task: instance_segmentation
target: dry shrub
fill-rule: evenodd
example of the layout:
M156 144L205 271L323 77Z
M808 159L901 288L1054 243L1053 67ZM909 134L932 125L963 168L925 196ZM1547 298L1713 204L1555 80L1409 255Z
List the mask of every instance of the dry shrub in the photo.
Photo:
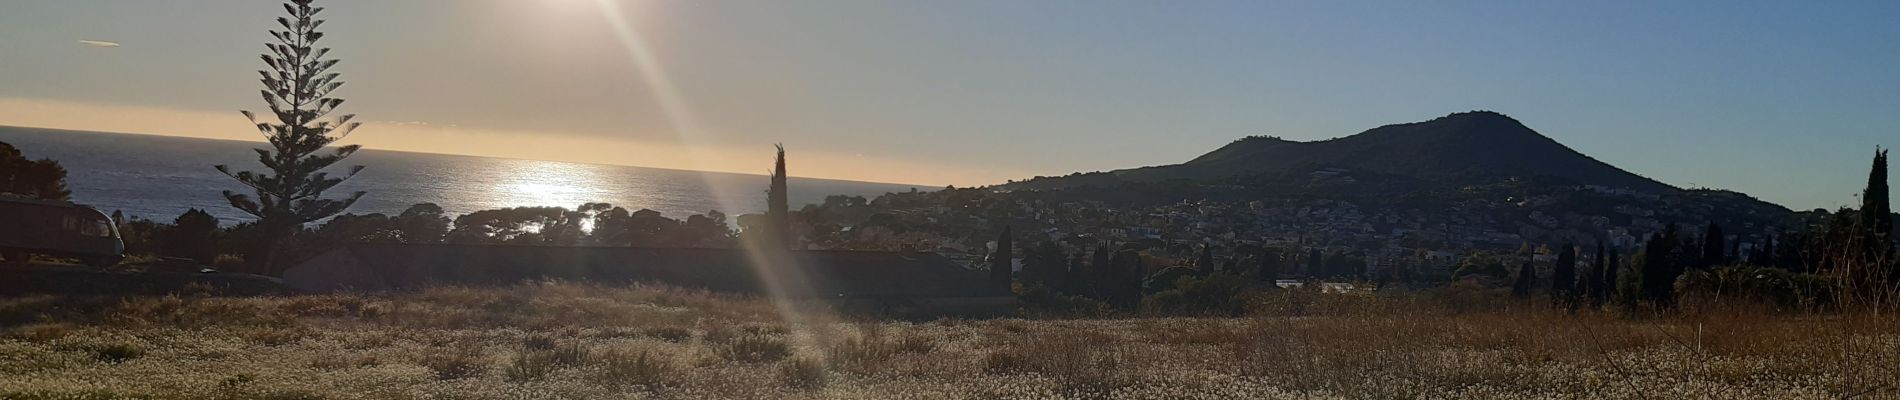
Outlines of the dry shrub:
M1232 327L1223 319L1167 319L1161 320L1134 322L1140 324L1139 328L1151 342L1164 345L1225 345L1239 343L1247 340L1242 330Z
M677 368L672 360L663 353L652 350L639 350L633 351L613 350L604 353L597 357L599 368L596 379L603 383L619 386L640 386L655 388L669 385Z
M133 327L152 326L281 326L291 324L294 317L274 312L268 307L273 300L266 298L184 298L174 295L165 296L129 297L121 299L118 305L106 313L104 321L112 325Z
M852 373L868 375L889 371L886 364L893 358L901 354L923 354L933 352L937 345L935 341L927 337L901 334L887 335L875 325L862 325L859 334L829 343L826 347L826 359L838 369Z
M935 351L938 346L937 341L931 337L914 334L901 336L894 344L896 351L900 353L917 354L927 354Z
M782 325L749 324L741 328L742 332L755 335L784 335L790 333L790 329Z
M381 365L381 359L374 355L353 356L351 355L336 355L332 356L315 358L308 363L309 367L321 370L339 370L351 368L366 368Z
M772 362L783 359L790 355L790 345L784 340L777 337L752 334L740 336L725 343L716 345L714 349L715 353L722 358L730 361L751 363Z
M288 327L260 327L236 329L242 337L252 342L268 346L282 346L295 343L318 335L315 331L309 328L298 326Z
M1017 319L1005 319L1001 320L993 320L990 325L1006 333L1015 334L1027 333L1030 329L1029 324L1025 321Z
M1068 394L1086 397L1092 393L1106 393L1114 388L1128 384L1127 376L1122 369L1124 364L1118 341L1113 337L1099 333L1050 327L1010 341L997 350L985 355L983 361L984 370L994 374L1036 374L1055 378L1063 384Z
M539 380L561 368L558 362L548 353L539 351L527 351L516 354L512 360L503 369L503 375L509 382L522 382Z
M560 369L577 367L584 364L589 357L589 351L585 345L575 342L565 342L546 335L531 335L523 340L521 349L503 370L503 375L511 381L520 382L538 380Z
M488 367L485 357L478 349L465 348L454 351L436 352L428 354L418 360L420 364L430 369L439 380L452 380L477 377L485 373Z
M95 359L101 362L111 364L115 364L142 357L146 354L144 349L136 345L125 343L111 343L92 349L92 353Z
M674 343L683 343L691 339L693 335L692 331L685 328L673 326L664 326L660 327L649 328L642 333L643 336L650 337L664 341Z
M302 317L376 319L388 314L387 305L366 297L352 294L332 294L328 295L312 295L291 297L279 304L278 308L281 313Z
M144 357L147 353L146 349L152 347L149 343L132 336L118 333L94 331L89 333L66 336L51 342L51 347L57 350L84 354L96 361L111 364L116 364Z
M781 363L779 370L780 379L786 386L799 389L809 390L821 388L829 382L829 373L824 363L816 359L807 357L798 357Z
M62 338L71 334L75 329L74 325L67 323L33 323L11 329L5 336L31 342L46 342Z

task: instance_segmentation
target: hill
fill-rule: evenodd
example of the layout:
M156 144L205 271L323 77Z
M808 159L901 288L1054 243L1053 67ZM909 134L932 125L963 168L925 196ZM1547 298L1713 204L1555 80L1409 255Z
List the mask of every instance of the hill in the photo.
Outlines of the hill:
M1289 141L1275 137L1247 137L1181 164L1036 179L1003 186L1012 189L1049 189L1080 186L1113 186L1121 183L1177 180L1212 181L1251 176L1301 174L1324 170L1348 173L1358 172L1407 178L1446 185L1457 186L1488 183L1507 178L1530 178L1625 189L1654 194L1675 193L1677 188L1612 166L1580 153L1541 134L1506 115L1486 110L1452 114L1428 121L1383 126L1341 138L1308 142Z

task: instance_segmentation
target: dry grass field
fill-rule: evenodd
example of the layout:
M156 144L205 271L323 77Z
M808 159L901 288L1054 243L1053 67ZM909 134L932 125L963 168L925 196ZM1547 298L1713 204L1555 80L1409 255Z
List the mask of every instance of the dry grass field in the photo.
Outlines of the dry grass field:
M1264 296L1248 318L1019 319L896 321L843 317L805 307L794 324L768 301L659 287L617 288L555 283L492 289L440 288L405 294L266 297L177 296L121 298L26 297L0 300L0 399L304 399L775 398L946 399L983 398L1647 398L1893 398L1900 379L1900 322L1867 315L1775 316L1742 312L1636 319L1589 313L1573 316L1528 306L1460 313L1421 296L1325 295L1295 292Z

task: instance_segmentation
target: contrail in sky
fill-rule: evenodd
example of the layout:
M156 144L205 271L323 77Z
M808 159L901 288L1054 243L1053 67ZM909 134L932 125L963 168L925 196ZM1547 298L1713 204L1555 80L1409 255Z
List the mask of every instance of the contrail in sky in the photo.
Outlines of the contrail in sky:
M108 41L90 40L78 40L80 44L92 47L105 47L112 48L121 47L120 43Z

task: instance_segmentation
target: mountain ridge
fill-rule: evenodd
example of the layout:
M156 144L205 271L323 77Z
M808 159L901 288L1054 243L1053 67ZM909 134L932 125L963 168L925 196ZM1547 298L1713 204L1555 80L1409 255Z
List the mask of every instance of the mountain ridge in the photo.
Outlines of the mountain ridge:
M1384 125L1344 137L1305 142L1258 136L1242 138L1183 163L1056 177L1045 177L1002 185L1014 189L1052 189L1079 186L1175 180L1209 181L1248 176L1310 172L1324 168L1403 176L1452 185L1479 183L1517 177L1553 178L1581 185L1596 185L1659 194L1678 192L1682 189L1610 165L1570 148L1501 113L1490 111L1472 111L1452 114L1426 121Z

